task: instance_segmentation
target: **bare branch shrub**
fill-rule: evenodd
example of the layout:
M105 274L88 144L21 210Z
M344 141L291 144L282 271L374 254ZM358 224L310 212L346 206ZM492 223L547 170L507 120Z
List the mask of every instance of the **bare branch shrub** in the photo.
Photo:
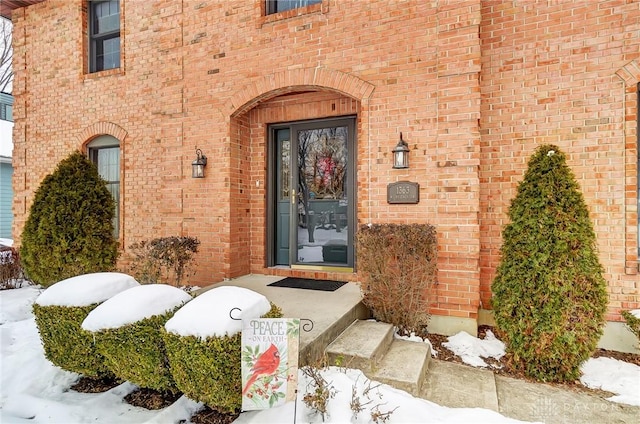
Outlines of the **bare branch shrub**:
M373 396L374 397L382 400L382 393L377 389L381 386L381 382L372 386L372 381L367 379L367 382L362 391L362 395L368 400L363 403L360 399L356 385L352 386L352 398L350 404L350 408L353 413L353 420L356 421L359 413L365 410L367 406L374 402ZM391 410L385 411L380 410L380 407L385 405L387 403L379 403L369 408L369 413L373 422L377 424L387 422L392 414L398 407Z
M390 418L393 413L398 407L388 411L381 411L379 408L385 404L380 404L373 407L371 411L371 419L375 424L386 423Z
M162 282L180 286L184 278L191 276L195 273L191 268L200 243L199 239L192 237L186 237L172 236L153 239L149 241L143 241L135 243L129 246L131 261L130 273L142 284L146 284Z
M378 320L397 326L400 332L409 333L413 331L417 333L424 331L429 319L429 306L432 300L436 274L437 242L435 227L428 224L375 224L362 226L356 235L358 268L361 279L361 288L365 305L371 309L374 317Z
M24 278L23 271L20 262L19 254L16 249L9 247L2 247L0 250L0 290L11 289L16 288L22 278Z
M327 416L329 400L335 396L336 392L333 386L325 380L321 373L321 369L313 366L306 366L302 368L303 374L312 380L309 384L312 390L305 393L303 400L304 404L315 413L320 415L323 422Z

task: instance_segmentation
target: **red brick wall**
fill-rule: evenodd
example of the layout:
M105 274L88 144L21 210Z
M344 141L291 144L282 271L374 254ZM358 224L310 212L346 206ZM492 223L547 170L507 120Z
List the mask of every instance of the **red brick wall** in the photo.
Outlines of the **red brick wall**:
M252 272L355 280L357 275L265 269L266 187L265 181L266 127L271 122L357 114L357 222L431 223L437 226L439 246L437 314L474 319L480 306L487 307L507 207L531 150L540 142L555 141L568 152L594 214L602 256L612 288L612 312L626 301L637 301L637 276L633 274L635 176L633 130L624 123L635 117L630 89L615 72L626 72L638 55L638 3L606 2L594 6L521 2L510 8L479 0L430 2L419 0L324 1L319 5L265 17L261 1L184 0L122 1L122 68L87 76L84 1L47 1L13 13L15 57L14 239L18 242L35 189L56 163L101 133L111 134L122 142L122 246L159 236L194 235L202 241L195 284L207 284ZM403 179L420 183L419 205L389 205L386 201L386 185ZM391 153L401 131L411 150L410 169L392 170ZM189 177L197 147L209 158L204 180ZM603 178L591 178L594 168Z
M481 85L482 94L481 117L480 217L481 227L481 295L483 306L487 307L490 299L490 287L499 258L502 226L507 223L507 209L525 170L528 159L539 144L556 143L568 156L568 161L583 191L596 232L601 260L610 289L609 320L618 319L618 310L638 307L640 286L637 271L636 127L637 118L635 86L640 78L637 62L640 57L640 4L636 1L596 1L512 2L483 1L481 30L482 62ZM625 68L626 82L618 75L621 68Z

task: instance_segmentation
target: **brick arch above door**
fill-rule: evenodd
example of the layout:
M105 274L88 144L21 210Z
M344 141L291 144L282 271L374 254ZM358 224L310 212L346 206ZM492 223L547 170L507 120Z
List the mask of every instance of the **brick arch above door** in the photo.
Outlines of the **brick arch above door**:
M258 104L274 97L296 92L311 91L329 91L338 92L365 103L371 96L375 88L373 84L354 76L340 71L323 68L303 68L277 72L266 76L256 78L235 93L227 104L226 116L238 117Z

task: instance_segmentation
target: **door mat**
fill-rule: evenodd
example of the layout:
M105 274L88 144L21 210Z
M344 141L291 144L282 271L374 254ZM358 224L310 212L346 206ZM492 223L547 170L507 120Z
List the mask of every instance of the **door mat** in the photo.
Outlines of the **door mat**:
M335 291L347 283L345 282L326 280L319 280L300 278L294 278L288 277L284 279L267 285L270 286L292 288L325 291Z

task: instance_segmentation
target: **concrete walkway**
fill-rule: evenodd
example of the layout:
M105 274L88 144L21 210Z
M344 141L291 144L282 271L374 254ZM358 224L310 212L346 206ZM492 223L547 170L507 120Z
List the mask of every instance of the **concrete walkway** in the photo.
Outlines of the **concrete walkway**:
M417 395L446 407L484 408L499 412L505 416L525 421L553 424L602 423L640 423L640 408L611 402L591 393L572 390L495 375L492 371L435 359L430 359L425 378ZM328 345L356 320L368 318L368 312L361 303L360 291L357 284L349 283L334 292L329 292L273 287L267 285L283 278L276 276L250 275L201 289L201 292L222 285L232 285L248 288L264 295L283 310L285 316L311 319L314 323L312 331L300 331L301 363L313 363L321 357ZM406 358L394 361L408 363L422 360L409 354Z
M608 401L591 393L563 388L496 375L491 371L455 363L433 359L430 364L420 397L448 407L486 408L496 411L508 417L530 422L543 422L549 424L601 423L640 423L640 407L625 405Z

